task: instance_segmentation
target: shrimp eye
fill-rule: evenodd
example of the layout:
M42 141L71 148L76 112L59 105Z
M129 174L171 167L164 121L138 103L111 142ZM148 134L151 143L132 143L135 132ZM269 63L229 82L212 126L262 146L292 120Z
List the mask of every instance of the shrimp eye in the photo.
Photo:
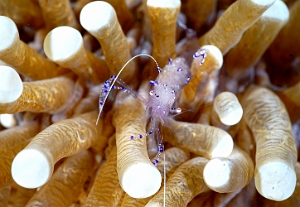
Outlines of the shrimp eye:
M150 96L153 96L154 95L154 91L152 89L149 93Z

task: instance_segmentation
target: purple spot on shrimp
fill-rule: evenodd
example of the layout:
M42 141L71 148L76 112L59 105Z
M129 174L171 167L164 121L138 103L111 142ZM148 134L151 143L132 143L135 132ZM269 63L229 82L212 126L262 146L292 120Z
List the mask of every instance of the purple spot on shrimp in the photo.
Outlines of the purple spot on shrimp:
M115 79L116 77L116 75L113 75L112 74L111 79Z
M200 63L201 66L204 62L205 58L207 55L207 51L205 49L201 49L200 51L195 53L193 56L194 59L196 59L200 57L203 59L201 60Z
M151 81L153 80L149 81L149 84L153 86L157 85L157 81Z
M155 158L155 160L154 158L152 162L155 167L157 165L159 161L158 158Z
M158 147L158 155L160 155L164 150L164 148L163 144L159 144Z
M180 67L176 70L179 72L183 71L184 70Z
M200 63L201 66L204 62L206 60L203 58Z
M130 138L132 141L134 138L134 136L131 135Z
M207 51L204 49L200 49L200 51L195 53L193 56L193 58L201 58L199 57L203 58L200 60L200 64L201 66L204 62L207 55Z
M196 59L200 57L202 55L197 52L193 55L194 60L195 59Z
M162 69L159 67L157 67L157 69L158 73L162 72Z
M171 65L172 63L172 59L170 58L168 58L168 65Z
M139 135L139 138L143 138L143 135Z
M188 76L188 78L186 80L186 84L189 83L189 82L191 78Z

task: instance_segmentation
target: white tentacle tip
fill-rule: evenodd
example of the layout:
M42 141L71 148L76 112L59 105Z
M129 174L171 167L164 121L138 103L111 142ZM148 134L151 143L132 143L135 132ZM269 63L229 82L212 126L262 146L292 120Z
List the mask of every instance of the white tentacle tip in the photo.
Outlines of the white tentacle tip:
M4 51L11 47L13 47L14 43L19 40L19 35L17 27L15 23L9 18L5 16L0 16L0 23L1 27L0 38L1 39L0 44L0 52Z
M80 15L80 22L83 27L84 28L92 34L97 33L97 31L103 28L108 27L111 23L116 17L116 13L114 9L109 3L102 1L95 1L89 3L82 8Z
M273 4L276 0L251 0L252 2L260 6L269 6Z
M205 45L200 48L201 49L205 49L207 51L208 55L212 56L215 60L216 65L218 69L222 67L223 63L223 55L219 48L213 45Z
M215 188L219 188L228 184L230 181L231 167L229 162L228 161L217 158L214 158L207 163L203 171L203 174L205 182L209 187Z
M71 27L67 26L61 26L55 28L49 32L45 38L44 43L44 51L48 58L54 61L62 62L69 58L70 58L74 57L77 52L81 50L83 50L83 42L82 37L79 31Z
M13 127L17 125L17 121L15 117L14 118L14 114L0 114L0 121L1 125L5 127L5 128L9 128Z
M37 188L45 184L50 178L53 172L53 167L52 163L46 155L42 152L38 150L34 149L25 149L20 152L16 156L13 161L11 170L12 176L15 182L19 185L25 188Z
M288 21L289 17L289 10L285 3L282 1L275 1L275 3L268 9L262 14L262 17L267 18L271 18L278 21L285 23Z
M241 106L238 107L232 111L231 111L230 115L225 116L221 117L220 118L221 122L226 125L229 126L235 125L235 124L239 123L239 122L241 119L243 114L243 110Z
M12 68L8 66L0 66L0 75L1 73L0 80L0 103L9 103L13 102L18 99L21 95L23 90L23 84L21 79L18 73Z
M280 161L274 161L272 162L268 162L257 168L257 172L254 179L256 188L261 195L268 199L277 201L281 201L286 199L290 197L293 193L295 189L297 183L297 179L296 175L295 170L291 168L288 164Z
M238 100L238 99L235 94L234 94L230 92L223 92L219 94L218 94L214 100L213 105L214 109L218 115L222 123L229 126L237 124L241 119L243 115L243 109Z
M159 189L161 185L162 178L160 173L156 167L150 163L135 163L126 170L120 180L120 184L125 192L129 195L134 198L145 198L154 195Z
M227 157L232 153L234 145L232 137L225 131L221 129L217 128L216 129L216 130L220 130L221 135L218 136L220 136L218 140L215 144L211 152L211 158L218 157Z
M181 1L179 0L162 0L164 1L160 0L148 0L147 3L148 6L156 7L165 8L177 8L181 6Z

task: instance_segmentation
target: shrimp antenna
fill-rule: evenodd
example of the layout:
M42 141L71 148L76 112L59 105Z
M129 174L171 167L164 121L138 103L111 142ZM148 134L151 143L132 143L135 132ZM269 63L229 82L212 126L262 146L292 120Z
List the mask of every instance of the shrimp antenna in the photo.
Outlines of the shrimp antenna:
M136 55L127 61L124 65L120 70L116 76L111 76L111 78L104 82L99 98L99 111L98 116L96 121L96 125L98 124L103 108L107 98L116 81L118 80L120 75L127 65L133 60L138 57L143 56L149 57L155 62L157 70L160 74L161 70L161 69L158 64L154 57L148 54L140 54Z
M177 21L177 23L179 27L183 29L185 32L186 36L191 37L195 37L197 36L196 32L192 29L188 28L185 24L185 23L182 22L178 16Z

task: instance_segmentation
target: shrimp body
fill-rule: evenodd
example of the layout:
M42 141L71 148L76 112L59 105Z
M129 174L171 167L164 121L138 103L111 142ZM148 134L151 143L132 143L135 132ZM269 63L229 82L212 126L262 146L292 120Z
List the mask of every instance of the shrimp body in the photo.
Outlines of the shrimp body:
M168 126L168 116L171 109L180 91L184 85L188 82L189 78L189 69L185 62L184 58L177 58L172 61L170 60L168 65L166 65L164 69L159 74L158 78L154 81L151 82L151 86L152 84L154 89L149 92L149 98L146 104L148 108L151 108L151 115L152 119L160 120L161 123Z
M139 100L145 104L150 111L151 121L151 129L145 136L153 135L156 140L157 146L157 154L153 161L154 166L158 163L159 157L164 150L162 138L159 131L159 124L169 127L168 116L170 112L180 113L181 110L174 110L173 106L175 101L178 96L181 89L188 83L190 79L189 72L189 68L186 64L184 58L177 58L173 60L169 59L169 64L167 64L163 70L159 67L156 60L152 56L145 54L140 54L130 59L123 67L116 76L113 76L103 84L99 99L99 114L96 123L97 124L105 102L111 89L120 89L129 93ZM121 73L129 62L139 56L147 56L151 58L156 62L159 75L155 81L149 81L153 88L149 93L149 98L145 99L139 95L134 91L125 83L119 78L120 73ZM143 138L145 135L133 135L129 137L131 140L136 139ZM116 82L122 86L120 87L114 85Z
M189 69L185 62L184 58L177 58L173 61L169 59L169 63L159 74L155 81L149 81L153 88L149 93L149 98L146 103L147 107L151 110L150 114L151 118L151 132L156 140L157 146L157 154L152 162L155 166L159 161L159 157L164 149L163 145L163 141L159 131L159 123L165 126L169 127L168 117L170 112L175 110L172 107L180 91L185 84L187 84L190 78L189 73Z

